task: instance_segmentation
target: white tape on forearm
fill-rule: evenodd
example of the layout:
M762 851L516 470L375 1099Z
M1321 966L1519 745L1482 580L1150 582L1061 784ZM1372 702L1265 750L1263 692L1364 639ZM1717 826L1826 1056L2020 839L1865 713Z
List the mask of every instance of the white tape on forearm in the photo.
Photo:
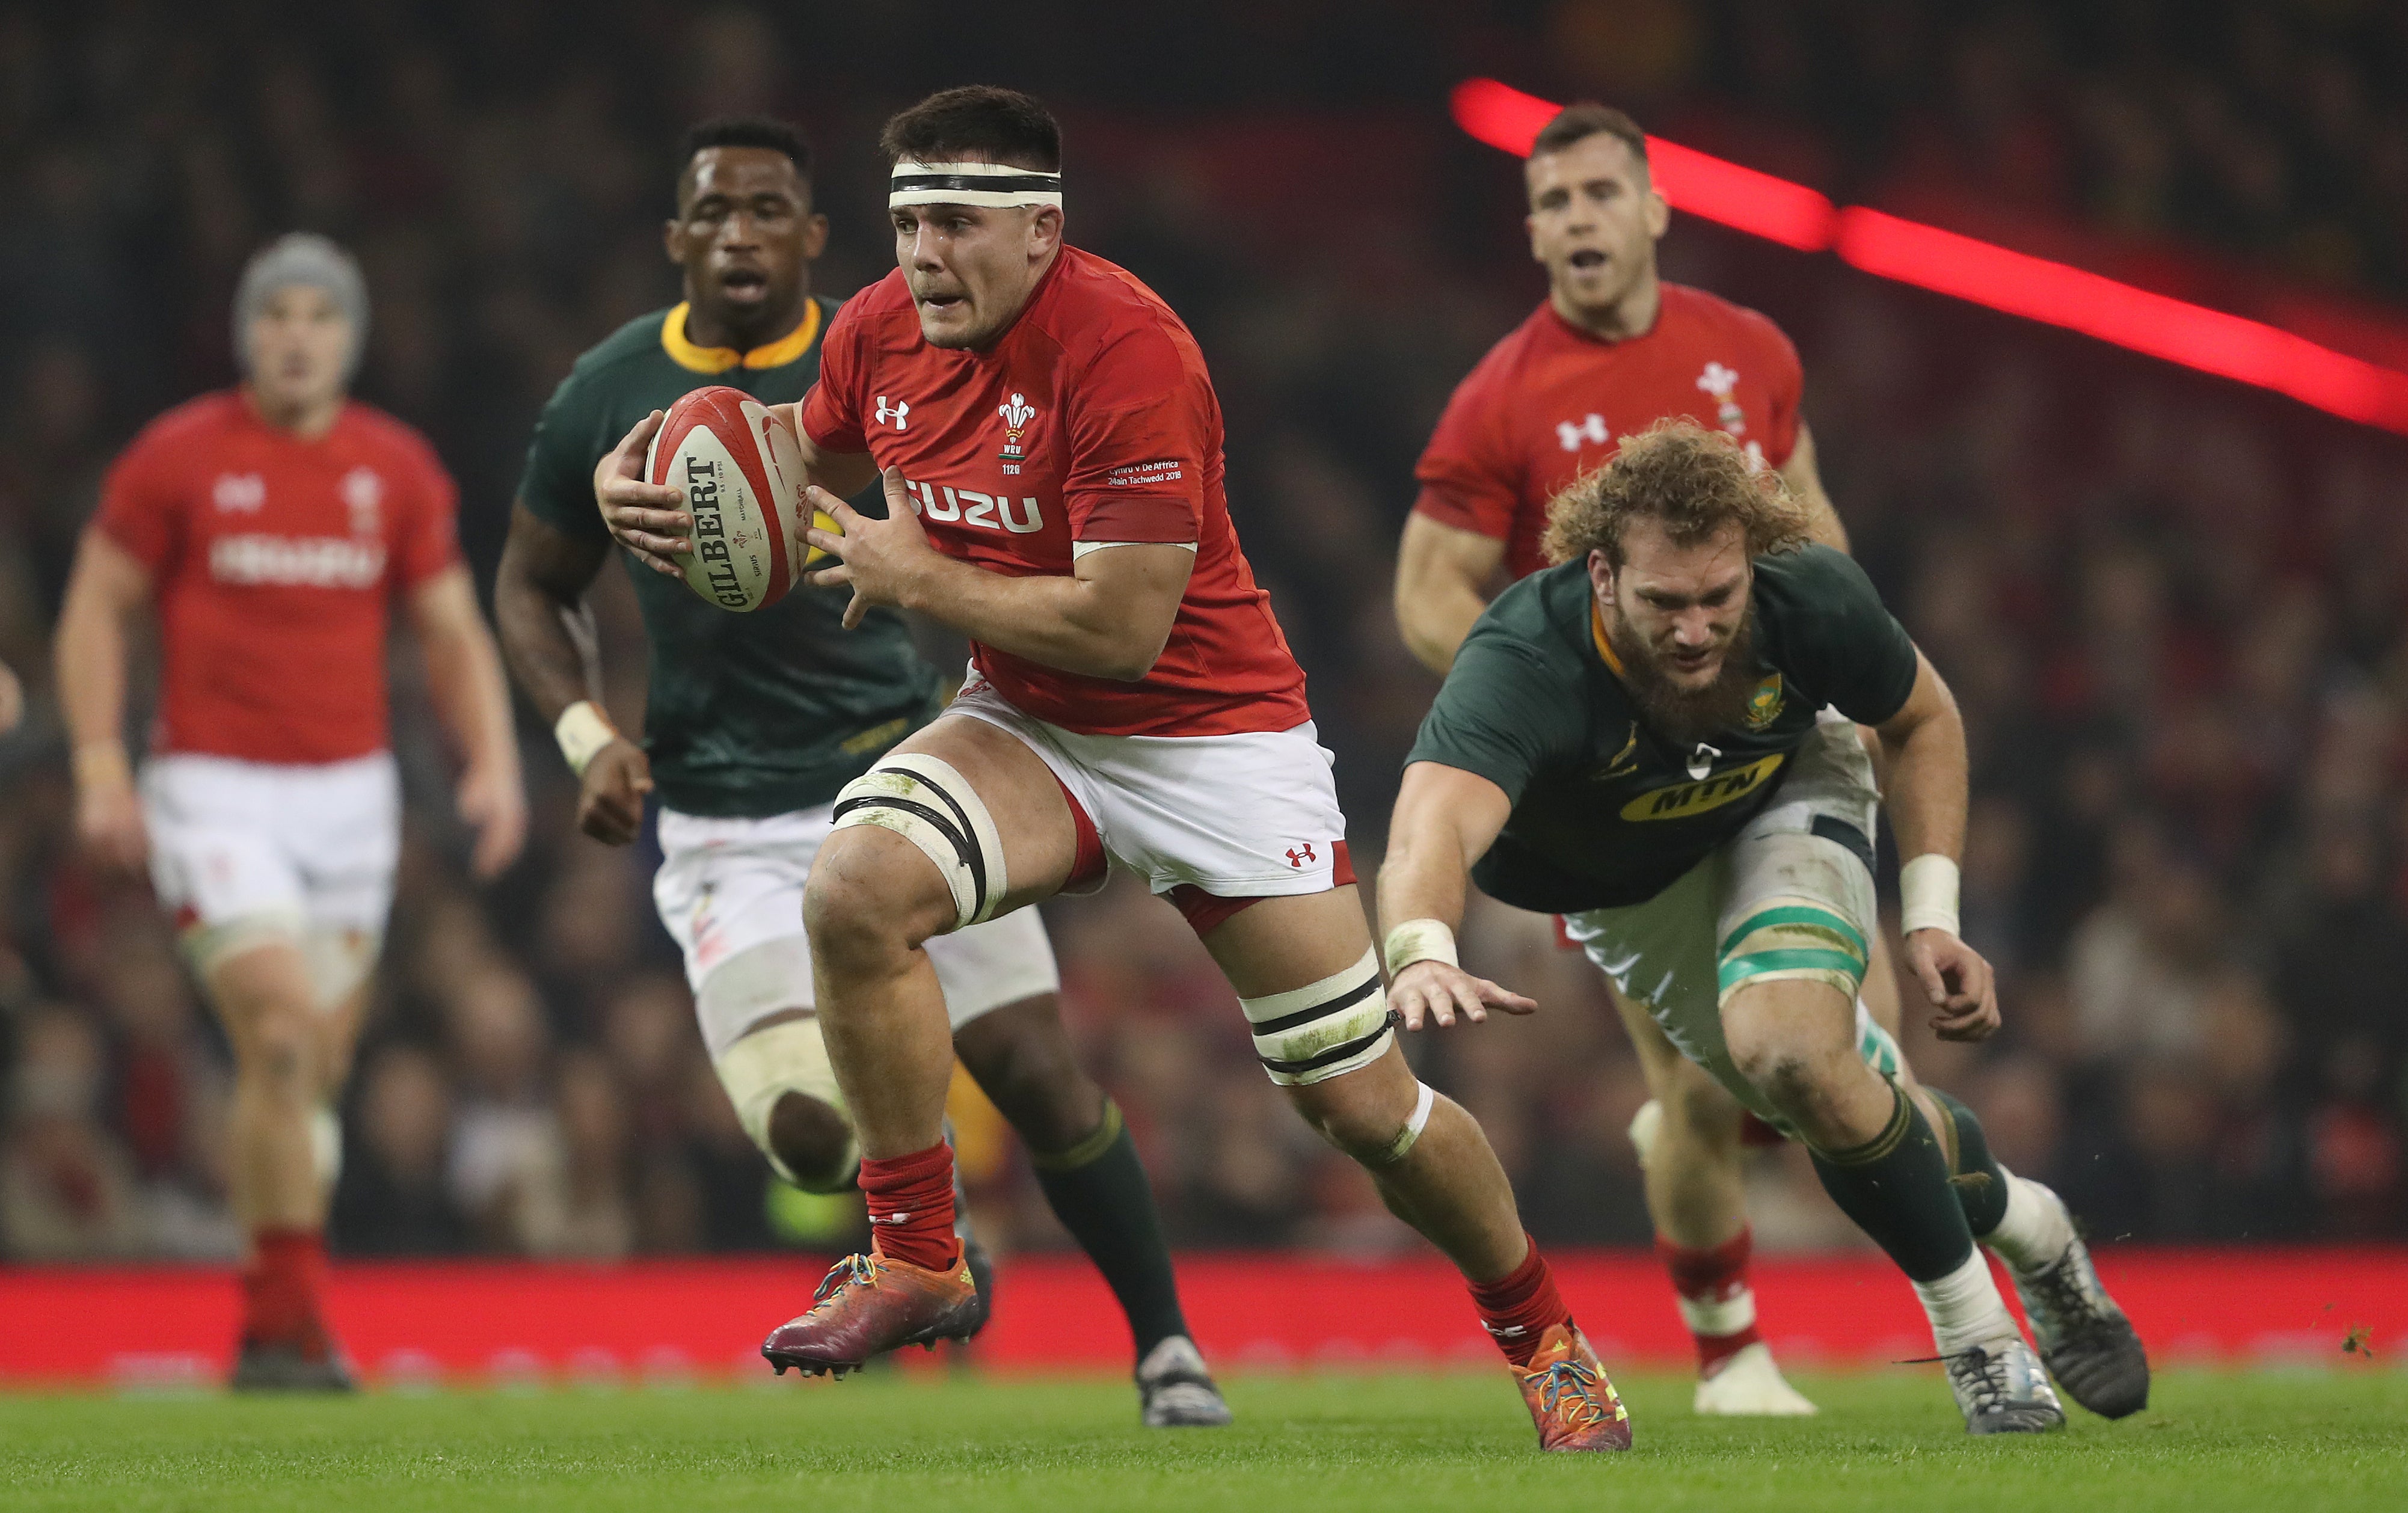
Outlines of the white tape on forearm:
M1418 961L1436 960L1451 966L1460 966L1452 927L1438 920L1425 918L1406 921L1393 928L1385 937L1383 951L1384 965L1392 978L1403 968Z
M1956 861L1940 853L1925 853L1904 863L1900 875L1901 910L1901 934L1910 934L1922 929L1941 929L1952 935L1961 935L1959 910L1961 874Z
M596 753L622 737L607 715L594 701L584 700L571 705L562 713L554 726L555 738L568 765L580 778Z

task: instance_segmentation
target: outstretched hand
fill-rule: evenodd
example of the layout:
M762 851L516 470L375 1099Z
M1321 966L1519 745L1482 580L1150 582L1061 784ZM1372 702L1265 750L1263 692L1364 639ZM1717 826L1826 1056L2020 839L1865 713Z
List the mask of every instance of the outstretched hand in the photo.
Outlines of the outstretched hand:
M1996 1034L2002 1021L1996 996L1994 971L1984 958L1954 935L1936 927L1914 931L1905 939L1905 955L1936 1011L1928 1022L1941 1038L1955 1041L1982 1041Z
M1471 1023L1484 1022L1489 1009L1519 1016L1536 1012L1537 1003L1439 960L1430 959L1410 963L1396 974L1388 994L1390 1006L1400 1013L1407 1031L1419 1031L1427 1021L1441 1028L1453 1026L1458 1014Z
M598 508L611 535L654 570L680 578L684 572L675 558L691 552L692 516L681 508L686 500L681 488L650 483L645 478L645 462L650 443L665 420L665 412L654 410L642 420L596 465L594 481Z
M842 621L846 629L857 628L871 607L900 607L916 583L943 558L929 542L899 467L887 467L881 475L888 513L883 521L861 515L843 500L813 484L805 490L805 505L816 512L824 512L838 523L841 535L811 527L805 532L810 544L838 558L838 564L806 575L811 586L850 585L854 591Z

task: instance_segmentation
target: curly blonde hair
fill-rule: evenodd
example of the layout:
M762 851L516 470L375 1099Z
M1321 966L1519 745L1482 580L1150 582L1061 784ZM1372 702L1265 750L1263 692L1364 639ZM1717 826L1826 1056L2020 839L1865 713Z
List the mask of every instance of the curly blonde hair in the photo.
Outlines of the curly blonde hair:
M1732 436L1683 419L1659 421L1641 433L1625 438L1612 462L1575 479L1551 500L1542 550L1552 564L1581 560L1600 550L1612 568L1623 566L1623 536L1634 518L1656 519L1678 547L1696 546L1733 522L1743 531L1751 557L1797 549L1811 538L1809 514L1771 469L1756 470Z

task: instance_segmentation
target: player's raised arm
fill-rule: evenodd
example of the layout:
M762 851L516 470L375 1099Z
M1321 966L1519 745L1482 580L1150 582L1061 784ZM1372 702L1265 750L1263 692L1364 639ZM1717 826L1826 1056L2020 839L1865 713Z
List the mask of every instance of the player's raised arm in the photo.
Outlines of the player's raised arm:
M459 813L479 832L471 867L480 878L495 877L515 860L525 839L526 807L508 690L497 651L480 609L466 566L455 564L423 579L409 592L410 618L424 649L430 691L441 719L460 747L466 764L455 792Z
M2000 1022L1989 964L1958 937L1958 857L1965 834L1969 787L1967 736L1952 692L1919 649L1915 680L1905 705L1877 728L1887 760L1889 785L1885 799L1903 862L1901 887L1907 959L1937 1010L1930 1022L1943 1039L1980 1040L1994 1033Z
M1504 539L1448 524L1418 511L1408 518L1400 544L1394 591L1394 607L1402 637L1415 657L1436 673L1445 675L1469 631L1486 607L1488 589L1504 562L1506 544Z
M845 623L855 626L869 607L882 604L915 611L952 626L982 645L1071 673L1132 682L1143 678L1161 658L1197 557L1191 546L1152 543L1120 544L1078 555L1072 575L1005 576L945 556L930 544L913 511L900 469L889 468L883 477L889 514L883 521L861 516L832 492L814 487L808 500L843 525L842 536L812 528L810 543L842 558L842 565L811 575L814 584L851 584L855 592Z
M150 601L152 578L141 562L96 528L85 531L64 597L53 651L57 689L73 756L79 840L97 860L113 868L139 872L148 855L147 838L122 734L130 630Z
M1426 1020L1450 1027L1458 1013L1473 1023L1484 1021L1489 1008L1520 1015L1535 1011L1536 1003L1460 969L1453 934L1462 918L1467 877L1471 865L1494 842L1510 815L1512 801L1494 781L1460 769L1424 760L1408 765L1392 818L1388 846L1377 889L1383 962L1391 978L1390 1005L1401 1013L1407 1030L1419 1030Z

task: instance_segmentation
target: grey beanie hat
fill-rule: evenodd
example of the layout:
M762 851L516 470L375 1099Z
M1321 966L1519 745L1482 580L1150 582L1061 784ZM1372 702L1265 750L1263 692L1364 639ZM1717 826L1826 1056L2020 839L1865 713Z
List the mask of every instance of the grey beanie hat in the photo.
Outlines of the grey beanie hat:
M276 292L294 284L310 285L324 290L351 324L353 340L345 369L347 379L359 366L368 328L369 307L365 280L356 260L335 241L315 233L298 232L284 235L254 254L243 271L234 303L232 335L238 365L247 375L252 363L248 349L248 330Z

